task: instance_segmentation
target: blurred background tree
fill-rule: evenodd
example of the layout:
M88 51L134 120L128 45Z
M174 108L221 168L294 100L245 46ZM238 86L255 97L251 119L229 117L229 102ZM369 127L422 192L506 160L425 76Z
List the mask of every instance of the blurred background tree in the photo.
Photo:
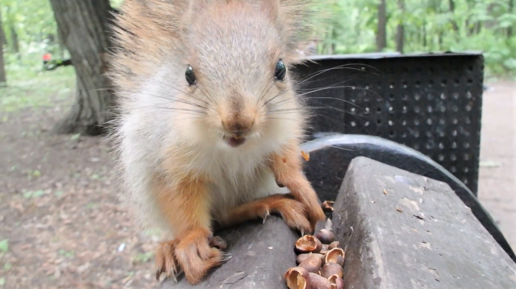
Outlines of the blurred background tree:
M110 23L112 9L108 0L83 0L79 1L61 0L49 0L57 23L59 39L63 39L64 45L70 53L72 62L77 76L76 100L69 113L54 129L59 133L74 133L79 132L91 135L100 134L104 123L109 119L109 110L112 104L112 97L110 81L105 74L107 70L107 54L110 47Z
M6 44L6 40L5 35L2 24L2 12L0 9L0 85L4 85L6 82L6 76L5 65L3 49L5 44Z
M325 54L368 53L377 51L390 52L397 51L407 53L449 51L481 50L485 53L487 73L491 75L502 76L514 76L516 72L516 38L513 31L516 21L516 12L514 8L514 0L397 0L393 1L375 0L333 0L332 5L320 7L321 11L331 10L334 16L321 28L318 53Z
M516 13L513 0L331 0L331 4L319 7L321 15L331 15L331 19L325 19L318 28L318 54L337 54L398 51L405 53L477 50L484 50L487 76L516 77L516 34L513 27L516 23ZM86 51L80 41L88 39L103 53L109 44L109 40L104 33L109 33L106 25L112 8L118 7L124 0L0 0L1 22L5 36L0 38L0 42L5 39L4 58L8 84L49 75L64 77L63 73L77 73L76 104L71 107L70 113L57 127L59 132L94 134L100 133L97 126L106 120L111 98L108 83L101 74L105 63L101 55L92 55L94 49ZM42 56L49 52L55 60L70 59L76 64L85 59L89 60L88 68L81 64L73 69L63 68L48 72L42 71ZM100 27L101 34L87 34L90 27ZM0 90L0 101L4 101Z

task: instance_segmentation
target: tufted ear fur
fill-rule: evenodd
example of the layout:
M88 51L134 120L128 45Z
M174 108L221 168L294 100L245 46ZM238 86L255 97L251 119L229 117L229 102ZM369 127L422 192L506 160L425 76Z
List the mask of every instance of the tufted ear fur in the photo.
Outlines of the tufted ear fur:
M278 19L279 10L280 6L280 0L262 0L257 2L260 9L264 11L271 19L275 23Z
M185 34L187 33L189 25L188 25L191 21L191 20L198 12L203 10L208 4L209 0L192 0L188 1L176 1L182 3L178 5L183 5L183 11L181 14L175 15L178 18L180 29ZM179 4L174 4L177 5Z
M315 15L314 4L321 5L321 0L125 0L122 5L121 12L116 18L114 29L114 53L117 57L111 58L111 65L109 73L117 87L122 90L131 90L137 85L140 77L151 73L163 61L163 56L169 54L171 50L180 53L184 49L183 36L190 26L188 25L197 14L209 4L215 2L228 2L235 1L243 3L245 2L257 5L268 15L280 33L284 45L285 61L289 63L296 63L302 61L311 36Z
M296 63L301 61L307 54L306 48L311 41L311 33L313 29L315 13L315 0L260 0L260 6L269 16L280 32L285 45L286 58L291 63Z

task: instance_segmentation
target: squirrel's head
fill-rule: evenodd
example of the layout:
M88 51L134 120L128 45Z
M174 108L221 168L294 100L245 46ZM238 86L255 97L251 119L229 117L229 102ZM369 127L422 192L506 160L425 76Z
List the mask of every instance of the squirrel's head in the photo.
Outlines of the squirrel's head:
M242 1L195 2L184 22L183 30L184 56L184 77L180 81L188 94L187 99L197 104L199 109L205 114L202 119L210 129L217 133L222 140L232 147L240 146L249 138L263 136L270 126L277 126L290 121L299 122L303 120L298 116L301 109L295 97L289 66L298 61L296 47L290 47L289 39L285 39L282 17L288 17L282 13L280 1L269 0L258 3Z
M157 84L162 86L158 94L170 93L162 99L169 101L176 123L183 123L185 133L200 134L219 138L220 142L236 148L251 139L284 134L300 135L306 117L303 107L296 95L290 68L302 59L308 25L305 21L309 12L307 1L279 0L250 1L246 0L210 0L176 1L167 8L165 3L174 1L149 1L145 4L135 0L127 0L127 15L122 16L121 24L128 32L119 30L122 48L132 50L132 58L138 56L143 62L136 70L152 75L152 68L140 67L149 63L141 46L150 45L147 53L153 61L154 71L163 71ZM137 20L137 14L148 15L147 24L141 19ZM133 79L140 80L137 72ZM128 33L141 37L133 38ZM129 46L129 39L133 39L133 43Z

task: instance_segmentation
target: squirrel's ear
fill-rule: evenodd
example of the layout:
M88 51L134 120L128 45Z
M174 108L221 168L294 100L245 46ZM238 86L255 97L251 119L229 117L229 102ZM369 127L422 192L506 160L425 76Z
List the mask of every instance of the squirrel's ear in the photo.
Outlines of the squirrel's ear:
M270 18L274 21L276 21L279 15L280 11L280 0L262 0L258 2L260 7L265 13L269 15Z
M271 15L271 19L282 36L281 37L285 42L285 46L283 52L286 59L288 58L290 63L296 63L301 61L309 55L310 55L308 47L311 41L311 34L313 34L313 25L314 19L319 15L316 11L316 5L319 1L323 2L328 0L260 0L261 6Z
M174 5L176 9L176 14L178 15L179 23L179 27L185 34L189 29L189 25L192 19L198 12L206 7L209 1L210 0L187 0L183 1L179 1Z
M284 57L287 62L291 64L295 64L300 63L306 61L309 56L314 55L317 53L317 44L315 40L311 40L313 41L306 41L298 42L296 48L286 52L285 57Z

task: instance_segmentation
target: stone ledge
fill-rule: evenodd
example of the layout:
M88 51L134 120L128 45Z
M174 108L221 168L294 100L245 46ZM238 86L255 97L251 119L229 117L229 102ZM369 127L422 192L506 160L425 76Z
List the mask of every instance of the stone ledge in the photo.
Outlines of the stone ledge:
M217 233L227 242L228 246L226 252L231 254L232 258L226 263L215 269L197 286L190 285L182 275L177 284L170 279L163 281L159 289L212 288L231 289L244 288L254 289L275 288L287 288L283 276L288 269L296 264L296 256L294 250L295 241L299 238L298 234L288 228L281 218L274 216L269 216L265 223L260 222L252 222Z
M333 228L346 252L346 262L344 268L344 281L348 289L365 288L516 288L516 265L502 249L447 184L401 170L364 157L357 157L350 164L334 207Z

